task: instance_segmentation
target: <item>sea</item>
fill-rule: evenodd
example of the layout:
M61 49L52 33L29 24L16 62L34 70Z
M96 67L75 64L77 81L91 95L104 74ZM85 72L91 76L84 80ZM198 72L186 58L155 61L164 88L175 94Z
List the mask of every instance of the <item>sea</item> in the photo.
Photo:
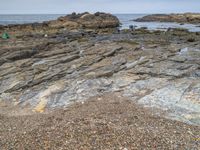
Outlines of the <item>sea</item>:
M149 14L113 14L118 17L121 23L121 29L128 29L130 25L136 26L136 28L146 27L147 28L150 30L166 30L169 28L182 28L187 29L192 32L200 32L200 25L186 24L180 25L182 24L176 23L150 22L136 22L133 20L144 16ZM66 16L63 14L42 14L24 15L10 15L12 14L6 15L1 15L0 13L0 25L17 24L22 24L40 22L38 23L45 21L52 20L56 19L61 16Z

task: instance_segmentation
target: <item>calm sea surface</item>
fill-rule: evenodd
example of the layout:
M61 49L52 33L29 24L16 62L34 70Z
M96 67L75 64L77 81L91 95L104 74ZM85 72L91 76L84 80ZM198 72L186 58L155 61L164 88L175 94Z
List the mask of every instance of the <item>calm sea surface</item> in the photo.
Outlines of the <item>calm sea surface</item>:
M143 27L147 27L150 30L165 30L168 28L185 28L193 32L200 32L200 27L196 25L188 24L181 25L177 23L169 23L151 22L134 22L133 20L137 18L144 16L148 14L115 14L119 19L122 24L122 27L120 28L124 29L129 28L129 25L133 25L137 26L137 28ZM55 19L61 16L65 16L61 14L52 14L44 15L46 14L42 14L40 15L0 15L0 23L1 25L14 24L20 24L37 22L41 22Z

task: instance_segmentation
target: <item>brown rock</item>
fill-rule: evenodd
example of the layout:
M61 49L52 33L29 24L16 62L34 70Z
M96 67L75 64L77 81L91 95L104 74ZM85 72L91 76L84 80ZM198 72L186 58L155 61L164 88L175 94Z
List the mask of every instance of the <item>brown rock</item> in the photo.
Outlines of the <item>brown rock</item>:
M119 26L119 20L114 16L110 14L102 13L98 13L92 14L88 13L76 14L73 13L73 14L58 18L58 20L56 20L56 24L63 25L61 26L68 27L74 27L93 28L114 28ZM74 24L74 26L71 25ZM68 23L69 22L71 23Z
M158 14L148 15L141 18L136 19L135 21L142 22L170 22L187 23L196 24L200 23L200 13L186 13L182 14Z

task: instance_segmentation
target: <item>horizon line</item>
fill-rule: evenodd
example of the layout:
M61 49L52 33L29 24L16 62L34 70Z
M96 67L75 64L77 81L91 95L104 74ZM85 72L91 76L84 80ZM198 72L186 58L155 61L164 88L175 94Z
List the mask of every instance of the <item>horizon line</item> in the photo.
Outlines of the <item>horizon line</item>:
M73 13L73 12L69 13L0 13L0 15L69 15ZM144 13L140 12L142 13L115 13L105 12L101 12L104 13L109 13L114 15L118 15L125 14L123 15L134 14L139 14L137 15L144 14L177 14L192 13L200 13L200 12L166 12L168 13L160 12ZM76 12L76 14L79 14L87 12L87 11L83 12ZM93 12L89 12L89 13L94 14Z

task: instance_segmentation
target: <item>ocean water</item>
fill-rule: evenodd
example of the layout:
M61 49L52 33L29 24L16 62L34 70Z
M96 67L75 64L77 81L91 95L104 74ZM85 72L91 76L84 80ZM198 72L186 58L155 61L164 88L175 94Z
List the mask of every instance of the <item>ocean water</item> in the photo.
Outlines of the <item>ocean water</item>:
M1 15L0 13L0 23L1 25L16 24L22 24L29 23L40 22L40 23L44 21L52 20L56 19L61 16L65 16L61 14L42 14L26 15Z
M133 25L137 27L135 28L146 27L150 30L166 30L169 28L183 28L187 29L192 32L200 32L200 27L196 25L188 24L181 25L177 23L170 23L152 22L137 22L133 21L133 20L144 16L149 14L115 14L115 16L117 16L122 24L121 28L124 29L130 28L128 27L131 25ZM14 24L22 24L29 23L40 22L57 19L58 17L63 16L65 15L63 14L38 14L36 15L0 15L0 23L1 25Z

